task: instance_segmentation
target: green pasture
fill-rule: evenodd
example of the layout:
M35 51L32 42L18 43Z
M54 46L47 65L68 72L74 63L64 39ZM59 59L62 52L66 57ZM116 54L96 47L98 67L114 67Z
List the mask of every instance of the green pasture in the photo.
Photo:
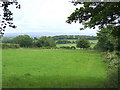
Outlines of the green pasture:
M97 40L89 40L90 42L97 43L99 41Z
M2 75L3 85L2 83L3 88L98 88L103 87L103 83L106 81L107 77L106 68L103 62L103 59L99 52L94 51L80 50L70 50L52 49L3 49L2 54Z
M72 41L70 42L75 41L78 39L61 39L63 40ZM58 40L55 40L56 43Z
M89 40L91 44L90 48L91 47L92 48L97 44L98 40Z
M71 46L69 47L74 46L76 47L76 44L56 44L56 47L67 46Z
M57 47L66 46L71 46L69 47L74 46L76 47L76 44L56 44ZM92 48L97 44L98 40L89 40L91 44L90 48L91 47ZM70 41L69 39L68 41ZM71 39L71 41L72 41L72 40ZM75 41L76 41L76 40L75 39Z

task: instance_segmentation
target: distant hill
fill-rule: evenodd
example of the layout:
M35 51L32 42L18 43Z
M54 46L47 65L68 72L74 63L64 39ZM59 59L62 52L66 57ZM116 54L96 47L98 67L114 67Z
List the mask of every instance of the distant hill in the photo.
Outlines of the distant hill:
M25 35L25 34L30 36L31 37L38 37L38 38L42 36L50 36L63 35L84 35L93 36L97 36L92 33L88 35L89 34L75 32L68 32L70 33L66 32L68 33L62 32L26 32L24 33L6 33L5 32L4 37L15 37L19 35Z

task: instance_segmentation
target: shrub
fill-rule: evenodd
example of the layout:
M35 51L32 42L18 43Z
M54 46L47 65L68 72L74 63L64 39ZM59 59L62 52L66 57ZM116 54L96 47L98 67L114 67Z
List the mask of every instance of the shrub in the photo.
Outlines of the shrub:
M117 54L116 55L116 51L112 52L107 52L105 58L104 62L108 63L107 64L108 69L117 70L118 68L119 62L119 58Z
M12 39L12 42L16 44L18 44L22 47L32 47L33 41L33 40L30 36L26 35L20 35Z
M71 49L71 47L67 46L62 46L59 48L66 49Z
M20 48L20 45L18 44L14 44L15 49L16 48Z
M71 49L76 49L76 47L75 46L71 46Z
M59 40L55 43L58 44L64 44L71 43L71 41L65 40Z
M89 40L85 39L87 38L81 37L83 38L79 38L77 42L77 45L75 45L79 48L89 48L90 47L90 43Z
M51 47L49 46L47 47L40 47L43 49L51 49Z
M7 43L2 43L2 47L3 49L8 48L19 48L21 46L19 44L15 44Z
M106 28L101 29L97 34L98 38L98 40L97 44L94 48L100 51L110 51L111 52L115 50L119 50L120 45L119 41L120 43L119 39L120 41L120 39L112 34L114 32L115 28L115 27L111 25Z
M44 36L42 37L35 42L35 46L40 47L55 47L56 46L55 42L51 39L46 37L47 36Z
M112 52L107 52L104 57L105 58L104 61L106 64L107 68L108 78L105 83L105 87L106 87L109 88L107 87L112 88L118 88L118 79L119 75L118 77L119 73L118 75L120 65L119 64L120 57L117 55L118 51L114 51Z

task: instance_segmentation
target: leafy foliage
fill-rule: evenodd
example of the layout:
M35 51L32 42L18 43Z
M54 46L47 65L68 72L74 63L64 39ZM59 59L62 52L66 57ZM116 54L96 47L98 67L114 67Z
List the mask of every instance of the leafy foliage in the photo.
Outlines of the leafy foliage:
M13 16L12 18L13 14L11 11L10 11L8 6L11 5L15 4L16 6L16 8L20 9L20 4L17 3L19 2L0 2L0 7L3 7L3 15L4 16L0 15L1 19L1 23L0 32L0 39L2 37L4 33L2 32L6 30L4 29L8 26L13 28L17 28L16 27L13 23L12 20L13 22ZM2 17L1 18L1 16L2 16Z
M68 40L72 39L76 40L81 37L84 37L88 39L89 40L97 40L96 36L92 36L80 35L61 35L57 36L50 36L47 38L52 38L54 40Z
M12 39L12 42L18 44L20 44L21 47L31 47L33 42L33 40L30 36L26 35L20 35Z
M71 43L71 41L65 40L59 40L55 43L58 44L62 44Z
M42 37L36 41L35 45L38 47L46 47L50 46L51 47L55 47L56 46L55 42L51 39L46 37L47 36L44 36Z
M114 37L117 38L117 43L115 44L119 44L117 46L117 50L120 50L120 19L119 21L120 15L120 2L82 2L84 3L79 2L75 2L74 5L81 4L81 7L78 9L77 7L76 10L67 18L69 19L65 22L72 24L70 23L79 21L80 24L81 22L84 26L85 29L86 27L95 28L97 26L101 29L103 29L112 24L114 27L112 32L109 33ZM107 43L105 47L108 46L108 48L112 48L113 46L112 47L111 42L106 41ZM81 30L83 29L82 27ZM104 39L106 40L106 38Z
M105 28L100 31L98 32L100 33L97 33L98 38L98 42L96 46L94 48L99 50L102 51L109 51L118 50L119 46L118 42L118 38L114 37L113 37L112 33L115 27L111 25L110 25L106 28Z
M7 43L2 43L2 47L3 49L10 48L19 48L21 46L19 44L15 44Z
M77 47L80 48L89 48L90 47L90 43L89 40L88 40L85 38L79 38L77 42Z
M71 49L76 49L76 47L75 46L71 46Z
M69 46L62 46L59 48L64 49L71 49L71 47Z
M111 88L117 88L118 86L118 81L119 73L118 75L119 70L120 64L119 65L120 57L116 54L119 53L120 53L120 52L116 51L112 51L114 52L106 52L106 54L104 56L104 62L105 62L108 69L108 73L107 71L109 77L105 84L106 87Z
M94 27L99 25L99 28L102 28L106 26L106 25L113 24L115 25L120 23L120 21L118 19L120 15L120 2L86 2L80 3L82 2L77 2L73 5L81 4L81 7L78 9L77 7L76 9L68 18L68 20L66 22L71 24L73 22L79 21L79 23L82 23L86 26L84 27L96 28Z
M3 37L2 39L2 43L12 43L12 40L11 42L12 38L13 37Z

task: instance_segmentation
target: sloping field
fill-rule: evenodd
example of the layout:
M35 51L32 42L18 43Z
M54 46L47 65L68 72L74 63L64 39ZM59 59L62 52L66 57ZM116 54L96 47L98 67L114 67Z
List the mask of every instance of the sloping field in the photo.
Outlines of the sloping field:
M54 50L48 49L7 49L2 51L2 59L3 57L2 63L3 71L2 75L3 83L3 88L10 88L8 87L17 88L60 88L58 87L65 88L71 88L69 87L76 88L88 88L93 87L91 88L98 87L102 87L102 85L106 79L107 77L106 69L104 63L102 62L102 58L100 54L99 53L94 51L78 50L58 50L52 49Z

